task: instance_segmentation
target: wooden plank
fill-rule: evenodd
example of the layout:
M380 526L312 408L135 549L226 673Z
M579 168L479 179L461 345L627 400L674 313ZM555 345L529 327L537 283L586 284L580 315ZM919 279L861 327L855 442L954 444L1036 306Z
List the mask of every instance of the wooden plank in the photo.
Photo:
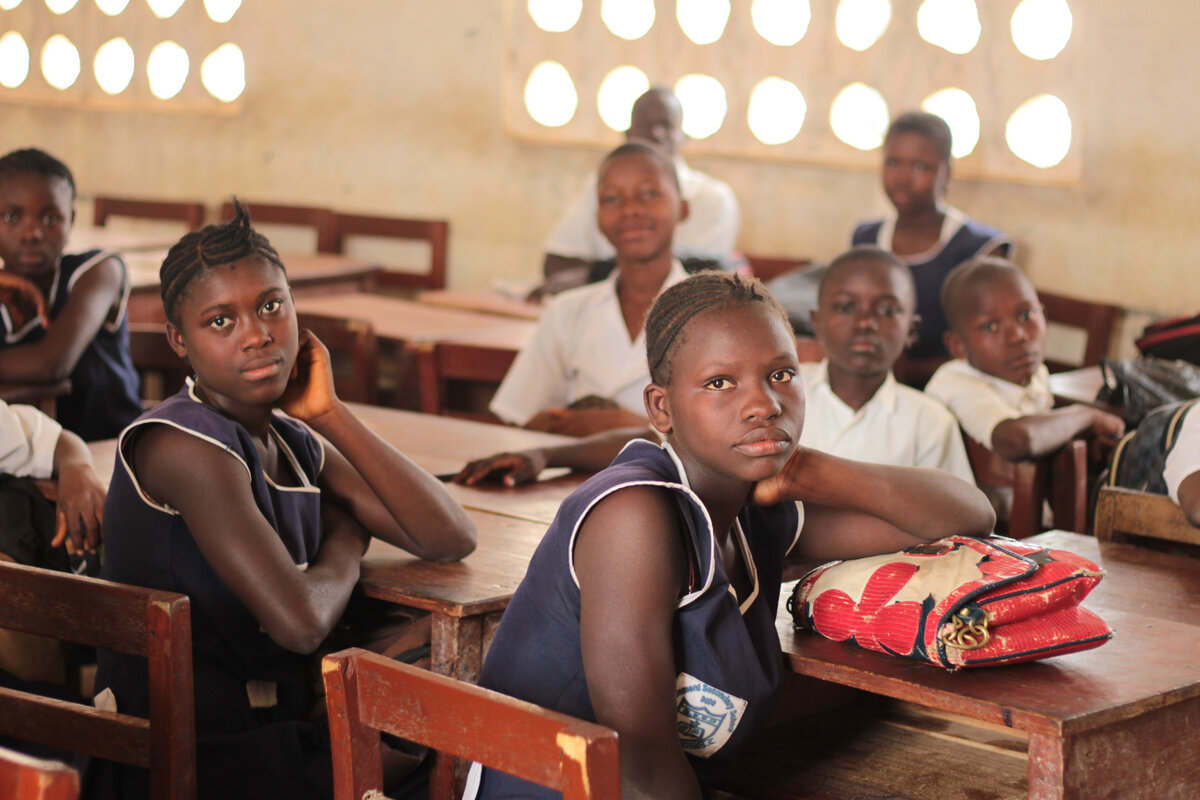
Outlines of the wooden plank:
M730 777L721 782L721 788L741 797L769 800L848 800L862 798L885 798L889 800L945 800L950 797L977 800L1019 800L1026 796L1026 761L1023 755L983 748L970 741L930 735L890 723L868 705L854 705L766 729L743 754Z

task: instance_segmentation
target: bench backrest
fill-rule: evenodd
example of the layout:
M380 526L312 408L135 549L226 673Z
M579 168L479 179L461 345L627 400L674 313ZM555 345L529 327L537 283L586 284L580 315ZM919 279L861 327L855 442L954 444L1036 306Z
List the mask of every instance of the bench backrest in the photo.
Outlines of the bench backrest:
M9 800L77 800L80 792L80 779L76 770L61 762L40 759L0 747L0 796Z
M195 797L195 733L189 600L187 596L9 563L0 563L0 626L148 658L150 718L97 710L92 705L67 702L12 689L0 688L0 734L54 746L118 762L149 768L152 798L191 800Z
M619 798L620 790L616 733L610 729L358 649L350 649L325 657L323 663L334 764L335 799L358 800L368 792L383 789L379 731L384 731L450 755L465 758L562 792L565 800ZM439 794L435 783L432 800L448 799L450 794Z

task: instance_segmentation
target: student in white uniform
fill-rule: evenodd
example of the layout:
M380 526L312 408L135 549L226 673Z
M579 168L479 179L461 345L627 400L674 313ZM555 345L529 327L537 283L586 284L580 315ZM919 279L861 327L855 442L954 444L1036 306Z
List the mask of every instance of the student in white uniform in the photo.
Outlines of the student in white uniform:
M876 464L937 468L973 484L974 480L956 419L943 405L913 388L897 383L890 368L909 343L920 320L915 313L915 293L910 273L896 257L875 247L855 248L835 259L828 268L819 293L819 308L812 314L817 337L826 349L827 360L799 365L798 377L805 383L806 420L800 444L838 456ZM605 467L631 437L648 436L645 428L632 427L587 438L579 443L496 455L470 463L455 479L467 485L490 479L512 485L532 480L547 466L594 471Z
M921 320L915 311L915 289L910 272L898 258L879 248L859 247L842 254L832 261L820 285L817 308L812 311L814 333L827 355L821 362L800 364L799 378L804 382L807 412L800 444L843 457L874 463L935 468L947 471L968 482L975 483L956 419L942 404L919 391L895 381L891 367L913 340Z
M668 87L653 87L636 100L631 111L630 128L626 133L627 141L643 141L655 145L673 161L683 199L687 201L690 211L675 232L673 247L678 253L715 260L730 260L734 253L740 226L740 210L734 193L726 183L688 166L679 154L685 139L682 127L682 108L677 97ZM614 257L616 249L597 225L597 199L593 174L561 214L544 243L545 256L543 270L547 283L542 289L551 293L582 284L586 280L589 264Z
M642 327L645 314L661 291L687 276L671 251L675 226L688 215L688 205L681 197L672 161L652 145L631 141L614 150L602 163L597 184L597 223L617 252L617 269L604 281L570 290L555 298L542 315L533 338L518 355L489 406L492 412L507 422L535 429L580 436L630 425L648 427L641 393L649 380Z

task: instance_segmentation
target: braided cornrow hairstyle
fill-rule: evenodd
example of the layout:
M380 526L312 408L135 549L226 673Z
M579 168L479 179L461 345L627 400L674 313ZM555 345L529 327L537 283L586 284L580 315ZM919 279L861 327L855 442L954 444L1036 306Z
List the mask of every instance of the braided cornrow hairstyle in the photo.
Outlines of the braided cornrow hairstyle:
M70 188L72 200L76 195L76 185L71 171L62 161L39 149L33 148L13 150L0 158L0 181L16 175L34 174L49 178L59 178L65 181Z
M248 211L234 198L235 218L228 222L209 225L187 234L171 247L160 268L160 291L166 316L172 324L178 325L177 305L187 286L202 270L229 264L244 258L255 255L277 266L286 273L286 269L279 255L266 237L252 228Z
M671 380L670 360L673 352L683 340L686 327L699 314L712 309L754 303L763 303L768 311L777 315L790 331L791 327L785 311L760 280L738 274L713 271L706 271L694 275L668 288L658 297L648 313L645 323L646 352L651 381L665 387Z

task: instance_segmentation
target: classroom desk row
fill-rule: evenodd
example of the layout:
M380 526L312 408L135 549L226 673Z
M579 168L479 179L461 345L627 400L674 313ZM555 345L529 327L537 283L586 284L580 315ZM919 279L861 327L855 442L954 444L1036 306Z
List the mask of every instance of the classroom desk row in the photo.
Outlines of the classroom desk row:
M1195 560L1126 544L1100 543L1090 536L1053 531L1032 540L1092 558L1107 574L1085 603L1116 629L1114 639L1097 649L1030 664L950 672L795 631L782 604L777 625L787 665L797 676L821 682L815 695L830 696L843 686L867 695L975 721L994 740L964 764L918 762L915 767L936 773L989 768L997 759L1015 777L1012 791L988 796L1070 800L1190 797L1200 784L1200 762L1191 756L1191 738L1180 734L1200 723L1200 578ZM373 542L364 560L361 590L370 596L429 611L433 618L433 668L440 673L474 682L493 631L560 501L583 480L579 475L559 475L526 487L450 488L479 527L478 550L456 564L425 563L383 542ZM477 456L561 441L558 436L371 406L354 406L367 425L432 473L451 472ZM850 743L856 791L883 792L888 775L866 769ZM839 764L836 757L803 761L800 748L790 747L792 760L800 759L805 781L836 781L823 773ZM911 727L900 730L909 747L944 753L944 735ZM114 446L111 441L92 445L98 465L111 464ZM788 780L781 763L768 770L752 770L768 783ZM860 708L854 726L871 731L873 707ZM828 737L826 749L840 738Z

